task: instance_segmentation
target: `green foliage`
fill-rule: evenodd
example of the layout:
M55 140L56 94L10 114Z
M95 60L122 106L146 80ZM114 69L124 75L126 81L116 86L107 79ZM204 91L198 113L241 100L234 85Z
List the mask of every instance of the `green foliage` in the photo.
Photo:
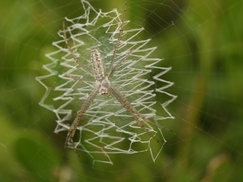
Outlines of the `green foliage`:
M45 138L40 138L37 134L36 132L32 132L28 129L28 133L29 134L25 133L24 134L19 136L13 144L13 150L15 154L15 157L30 174L32 178L37 180L38 181L54 181L53 175L55 168L57 168L60 164L60 155L54 149L54 147L48 142L50 141Z
M77 157L73 150L63 148L65 138L67 133L54 134L55 124L55 116L47 110L38 105L44 91L43 87L34 80L36 76L43 75L45 71L41 67L49 61L44 55L52 50L51 43L58 38L56 32L62 28L63 16L75 17L83 14L80 0L74 0L62 5L59 1L41 0L13 1L2 0L0 4L0 51L1 63L0 80L1 84L0 117L1 122L0 133L0 181L201 181L205 182L218 181L243 181L243 176L241 171L243 167L243 150L241 142L243 135L242 93L243 63L242 45L243 35L242 12L243 4L241 0L233 0L218 1L202 0L196 1L166 0L162 1L132 0L127 1L127 18L132 21L131 26L144 26L146 30L143 36L153 38L152 45L158 47L155 55L164 59L164 66L172 66L173 70L165 75L165 80L176 82L169 92L178 95L178 99L170 105L169 110L176 119L160 124L172 129L173 133L164 131L167 142L160 156L154 164L148 154L128 155L115 155L111 157L115 165L92 163L92 159L86 154L80 153L81 157ZM122 10L123 0L116 4L111 0L104 0L104 4L99 1L89 1L97 8L108 10L115 8Z

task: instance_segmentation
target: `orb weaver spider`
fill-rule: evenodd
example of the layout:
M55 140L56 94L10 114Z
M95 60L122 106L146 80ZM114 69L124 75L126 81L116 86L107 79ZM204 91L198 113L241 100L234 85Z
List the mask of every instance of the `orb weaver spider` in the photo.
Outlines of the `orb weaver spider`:
M163 143L152 134L145 126L142 121L153 124L157 126L156 124L149 121L145 116L135 109L127 99L121 94L119 90L115 88L113 84L110 81L110 79L117 69L121 66L123 62L125 62L133 50L130 50L128 54L119 62L114 66L114 63L122 35L123 32L124 22L126 14L126 5L125 3L122 20L116 45L113 53L112 60L110 66L110 72L105 74L105 69L103 60L100 52L97 48L93 48L91 54L91 58L93 73L88 70L78 59L71 48L69 44L67 39L66 32L65 23L63 23L63 30L64 40L67 48L74 60L86 73L94 77L95 81L95 87L88 97L84 102L79 110L75 119L70 127L68 131L66 140L65 145L70 141L71 141L74 150L77 154L73 140L75 134L78 126L80 123L82 117L89 108L95 98L97 94L102 94L106 99L109 95L113 95L120 103L132 116L136 122L150 137L163 146L165 142ZM160 128L165 128L164 126Z

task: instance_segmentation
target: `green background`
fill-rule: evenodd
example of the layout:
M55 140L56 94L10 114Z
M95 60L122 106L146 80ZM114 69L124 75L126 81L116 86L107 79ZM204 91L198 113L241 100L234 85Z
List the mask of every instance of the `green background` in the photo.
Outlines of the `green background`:
M131 20L130 26L139 27L143 26L147 29L143 33L144 38L153 38L152 45L159 47L155 52L156 57L165 58L162 66L168 67L172 65L172 70L163 77L176 84L166 91L179 96L168 108L176 120L165 121L165 125L173 130L173 134L166 132L167 144L154 164L149 155L145 153L136 155L118 155L113 157L113 166L101 163L93 165L92 161L86 154L82 154L80 158L71 150L63 147L66 135L64 132L57 134L53 133L56 126L54 114L38 105L45 90L34 78L47 73L41 66L50 62L44 55L53 49L51 43L58 39L56 32L62 28L63 17L67 16L71 18L82 15L83 13L80 1L28 0L15 1L1 0L0 5L0 122L0 181L187 181L201 181L205 182L216 181L243 181L243 156L241 139L243 138L243 114L242 110L243 90L242 80L243 76L243 25L242 20L243 0L237 0L154 0L127 0L127 19ZM125 1L101 0L94 0L90 3L96 8L101 8L106 12L116 7L121 13Z

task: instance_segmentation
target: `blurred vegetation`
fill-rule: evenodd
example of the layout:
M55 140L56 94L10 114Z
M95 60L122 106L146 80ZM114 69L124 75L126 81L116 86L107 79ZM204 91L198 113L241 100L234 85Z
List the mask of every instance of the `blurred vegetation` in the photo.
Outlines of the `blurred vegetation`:
M220 1L200 0L196 1L186 0L127 0L127 19L131 20L130 26L144 26L146 30L143 36L147 38L151 37L153 46L158 46L155 55L165 59L163 63L165 67L172 66L173 70L165 75L165 79L175 82L174 86L168 89L170 93L178 95L178 99L170 105L168 109L176 119L171 121L165 121L165 125L173 130L174 134L165 131L167 142L161 154L155 163L151 161L149 153L134 155L118 155L113 158L114 165L98 164L93 165L91 158L86 154L82 154L79 159L72 150L62 148L67 133L54 134L55 124L55 115L37 104L44 93L44 89L34 78L47 72L41 68L50 61L44 55L53 49L51 43L58 38L56 32L62 27L63 17L67 16L71 18L82 15L82 8L79 0L64 1L44 0L30 0L16 1L0 0L0 55L1 59L0 86L0 118L1 122L0 133L0 181L144 181L200 181L204 182L219 181L243 181L243 156L241 140L243 136L243 114L242 110L243 88L242 80L243 76L243 56L242 52L243 44L243 29L242 18L243 0L228 0ZM125 1L102 0L91 0L95 8L102 8L105 12L117 7L121 12Z

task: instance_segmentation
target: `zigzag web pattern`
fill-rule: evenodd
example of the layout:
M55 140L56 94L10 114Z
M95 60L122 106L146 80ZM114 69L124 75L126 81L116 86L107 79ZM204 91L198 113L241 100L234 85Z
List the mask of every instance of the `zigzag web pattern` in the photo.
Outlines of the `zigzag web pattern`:
M86 69L82 69L75 61L65 45L63 31L62 29L57 33L61 39L52 43L57 50L46 55L52 62L43 66L49 73L46 75L35 78L43 85L46 90L39 104L49 110L55 113L57 118L56 121L57 125L55 129L56 133L63 131L67 132L71 124L74 120L77 112L95 86L95 80L87 71L92 72L91 65L90 56L92 48L97 48L102 54L107 74L109 70L110 65L122 22L121 16L116 9L106 12L94 9L89 2L85 0L80 0L85 12L82 16L71 19L65 17L66 30L69 44L76 56ZM162 79L162 76L172 68L160 67L162 59L149 57L156 47L147 48L147 44L150 40L141 40L140 33L144 28L128 29L128 19L124 23L124 28L114 65L115 65L127 55L131 49L133 50L131 54L128 58L115 72L111 80L112 84L116 87L137 110L149 119L152 123L143 122L147 129L155 136L160 139L165 143L166 141L163 135L162 128L157 127L162 125L161 121L165 119L173 119L173 117L166 108L176 97L165 90L174 83ZM121 105L114 97L105 98L98 95L84 115L78 128L74 140L76 150L88 153L94 162L99 162L113 164L110 155L113 154L133 154L148 151L151 153L152 160L155 161L164 146L159 146L156 150L152 146L152 138L142 129L128 112ZM171 99L159 103L154 99L160 94L164 94ZM158 73L151 78L148 76L153 73ZM71 143L68 143L68 147L72 148ZM163 85L158 88L157 85Z

